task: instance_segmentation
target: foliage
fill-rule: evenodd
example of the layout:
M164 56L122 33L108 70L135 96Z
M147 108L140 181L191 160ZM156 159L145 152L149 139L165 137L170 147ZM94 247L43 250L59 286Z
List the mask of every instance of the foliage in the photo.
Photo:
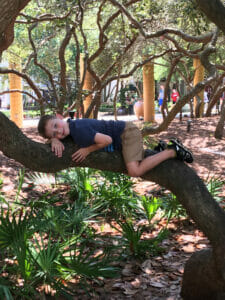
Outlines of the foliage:
M75 168L77 169L72 169L67 172L68 171L59 173L58 177L58 181L63 180L64 183L69 185L70 186L70 190L69 195L72 200L78 199L82 199L84 200L88 199L88 198L93 191L92 180L95 179L90 176L93 174L93 170L92 170L88 168Z
M206 33L213 29L206 18L198 9L194 1L152 1L140 0L133 3L123 3L127 13L121 11L109 1L83 1L81 6L77 1L67 1L63 4L58 1L41 1L35 2L30 1L18 18L18 22L15 26L15 42L10 48L6 59L13 56L22 58L22 64L23 72L34 80L41 94L45 91L45 105L52 110L63 111L73 103L74 107L78 108L85 96L84 90L82 91L80 84L81 69L78 62L78 56L80 52L84 55L85 61L94 75L96 82L94 94L101 93L108 84L120 77L124 82L129 81L131 75L134 81L140 81L142 74L143 55L147 57L155 57L155 76L157 80L168 75L172 60L177 56L181 56L182 60L173 71L172 81L182 80L191 81L189 70L193 76L192 59L187 53L200 47L201 43L191 42L185 42L179 35L173 34L169 35L180 45L179 49L170 41L160 37L144 38L137 26L133 26L133 22L129 19L128 14L138 23L146 34L150 34L166 28L181 30L186 34L195 36ZM219 39L218 55L212 59L217 61L218 66L223 60L223 46L222 39ZM170 53L159 54L170 50ZM120 99L124 102L122 93Z
M188 29L192 31L192 32L196 34L200 34L205 31L209 30L209 24L208 20L204 14L199 10L198 11L197 4L193 1L188 1L182 0L180 1L172 1L170 4L170 8L171 16L170 14L171 21L172 21L177 25L183 29Z
M79 229L87 220L88 209L83 219L78 210L76 213L77 222L70 218L68 209L65 211L66 217L55 219L53 215L48 215L45 210L45 205L39 209L37 216L33 212L27 211L23 217L22 211L18 214L11 215L9 211L5 212L2 208L0 219L0 246L2 251L3 257L9 257L14 263L12 268L5 259L4 263L5 272L9 273L9 280L15 274L23 279L24 283L23 287L15 285L13 292L16 295L22 295L21 299L37 294L37 288L43 285L48 285L60 294L70 294L71 292L61 283L62 279L70 279L75 275L84 278L116 276L117 272L116 268L106 265L111 261L107 253L98 256L94 256L95 246L91 251L87 251L87 243L82 236L84 233L90 243L91 237L87 229L77 230L75 224L79 223ZM7 281L1 291L10 295L10 293L7 289L7 285L11 285L11 281ZM44 220L45 213L47 215Z
M25 175L23 169L19 174L17 196L17 202L6 209L1 208L0 219L0 241L1 257L0 296L10 300L14 297L21 299L29 299L37 294L45 286L56 296L63 295L68 298L73 296L78 285L68 284L75 277L77 281L87 292L91 289L89 283L93 280L100 283L102 278L109 278L117 276L120 270L112 264L119 260L125 260L131 257L141 260L160 254L165 250L161 246L162 240L168 237L167 223L174 217L186 216L184 209L178 202L174 195L162 191L162 195L158 197L140 196L133 191L133 182L128 176L109 172L101 172L86 168L82 169L76 168L60 172L53 178L46 174L36 173L29 176ZM32 189L44 182L48 187L48 191L41 193L39 197L27 199L19 196L27 180L33 183ZM224 183L218 179L213 178L208 181L208 187L213 196L218 195ZM108 235L104 233L104 226L106 222L116 235ZM54 189L59 190L64 186L67 192L61 197L60 193L53 194ZM159 222L164 218L168 221L162 226ZM1 202L7 202L4 198Z
M80 199L83 201L87 201L90 206L98 208L98 213L103 216L111 215L111 217L128 215L133 212L138 210L138 204L137 197L134 192L132 188L133 184L129 177L123 174L118 174L106 171L96 171L86 168L76 168L68 171L63 172L59 173L58 178L59 181L63 180L64 183L70 186L69 196L71 200Z
M225 181L220 179L220 178L215 177L211 177L206 180L206 185L209 191L213 197L213 198L219 202L222 200L222 197L219 196L221 193L225 184Z
M120 217L124 216L129 215L135 212L137 207L137 199L132 189L132 183L128 177L122 174L116 174L109 172L101 172L102 176L99 183L97 183L99 187L95 196L94 203L96 203L100 206L101 214L106 216L110 215L112 217Z
M74 292L63 284L64 280L68 281L75 277L79 278L80 284L89 289L87 280L98 279L104 277L115 277L118 273L118 269L112 266L111 262L118 259L114 253L122 250L125 253L139 257L144 257L144 252L153 254L161 251L156 241L144 241L141 236L146 228L142 226L137 227L126 221L124 222L125 216L143 216L143 211L140 206L140 199L132 190L132 183L128 176L106 172L98 172L88 169L73 169L57 174L53 188L62 184L70 186L67 196L67 201L60 199L59 195L54 196L49 193L42 193L38 199L26 199L20 197L20 192L23 187L24 174L21 170L18 182L17 202L18 208L12 212L10 208L6 211L2 208L0 218L0 244L2 255L1 260L5 271L9 274L7 278L1 277L5 281L1 291L10 299L11 294L25 299L37 294L41 286L47 286L58 295L72 295ZM123 227L122 239L116 247L113 242L114 238L109 238L106 245L103 238L97 234L92 224L97 224L106 215L110 225L115 217L115 222ZM46 174L35 174L29 177L29 181L33 180L33 189L36 183L38 187L42 176L46 183ZM23 280L23 285L16 284L12 285L12 278L16 273L18 282ZM9 264L7 259L3 259L3 257L10 259L13 264ZM110 209L113 214L108 213ZM48 185L52 185L51 180Z
M155 197L151 197L150 199L145 196L141 196L141 200L143 208L149 224L149 226L153 226L154 224L151 223L156 214L159 210L161 206L161 199Z
M180 218L181 217L188 217L184 208L180 203L175 195L171 193L167 193L161 197L161 207L164 213L164 216L169 220L174 217Z
M106 103L102 103L100 108L99 111L101 112L105 112L112 113L113 111L113 104Z
M133 222L129 219L128 219L124 221L126 222L118 222L121 228L121 232L125 241L126 248L132 256L143 259L148 257L151 255L157 255L161 252L163 252L163 249L158 246L161 241L165 238L167 237L166 231L162 230L157 236L157 237L150 239L142 239L142 235L147 228L146 227L141 225L137 226L134 226Z
M8 286L8 284L7 280L5 280L2 278L0 278L0 298L3 299L9 300L13 300L13 298L10 290L10 286ZM0 274L2 273L1 271Z

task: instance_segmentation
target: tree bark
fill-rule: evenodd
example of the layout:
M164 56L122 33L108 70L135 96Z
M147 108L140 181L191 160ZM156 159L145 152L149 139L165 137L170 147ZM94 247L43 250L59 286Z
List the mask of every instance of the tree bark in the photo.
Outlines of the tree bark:
M225 7L222 2L223 1L217 0L196 0L196 2L201 10L202 10L207 17L222 30L225 35Z
M191 264L184 273L183 290L183 297L185 300L194 299L208 299L203 297L205 294L205 286L204 282L214 277L216 281L215 285L207 287L213 295L217 293L225 293L225 213L211 196L203 182L192 169L185 164L175 159L171 159L164 162L143 176L144 179L153 181L163 186L175 194L179 200L186 209L189 215L208 238L211 243L213 251L210 258L204 254L199 253L198 256L200 260L198 264ZM7 118L4 114L0 113L0 149L6 156L14 159L26 167L34 171L47 172L55 172L70 167L88 167L116 172L126 172L125 166L121 154L117 152L111 154L103 152L95 152L88 156L84 162L78 165L71 160L71 154L78 148L69 137L65 142L65 150L62 158L57 158L52 152L49 145L39 143L31 140L24 135L16 125ZM189 286L190 278L195 278L197 271L200 275L205 266L208 271L204 273L204 277L199 275L197 281L192 282L192 286L196 284L195 289L198 293L198 298L189 298L186 287ZM213 300L218 298L209 298Z
M221 109L221 113L219 121L216 127L215 134L214 133L215 138L220 139L224 138L223 137L224 126L225 118L225 101L224 99L222 105Z
M0 0L0 8L1 6L0 13L0 54L10 46L14 39L14 25L16 18L21 10L31 1L29 0Z
M184 300L224 300L225 298L224 282L219 275L218 271L216 267L215 261L212 249L208 249L206 250L202 250L193 254L186 264L185 267L183 279L183 284L181 294Z
M154 71L154 63L152 62L148 62L150 63L145 64L143 68L143 89L144 117L144 121L146 122L150 122L154 123L155 121L155 90Z
M202 117L204 112L204 90L201 90L194 98L194 109L195 117ZM195 71L194 79L193 80L194 86L198 83L204 80L204 68L202 64L201 63L200 59L196 58L195 58L193 62L193 64Z
M22 128L23 122L23 106L22 93L16 92L10 94L10 114L11 120L15 122L16 123L18 127ZM17 90L22 90L22 78L16 74L10 73L9 76L9 86L10 90L14 90L19 89ZM16 63L11 61L10 64L10 68L15 69L21 69L21 62Z

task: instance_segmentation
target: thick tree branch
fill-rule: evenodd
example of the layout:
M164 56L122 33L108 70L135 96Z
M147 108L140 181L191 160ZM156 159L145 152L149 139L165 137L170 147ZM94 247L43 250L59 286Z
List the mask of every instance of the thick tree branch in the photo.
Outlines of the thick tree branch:
M59 20L63 20L70 16L74 8L71 8L70 11L63 16L56 16L52 14L47 14L41 15L37 17L35 17L29 16L23 13L20 13L19 16L21 16L25 18L27 20L18 20L14 23L23 24L28 24L44 22L49 21Z
M38 97L39 101L43 101L44 100L41 93L39 89L29 76L24 73L22 73L18 71L10 69L8 69L0 68L0 74L6 74L13 73L23 78L33 90L37 96L37 99Z
M30 1L31 0L19 0L21 1L15 0L8 1L4 0L0 0L0 8L1 6L0 13L0 25L1 23L0 30L0 57L2 53L2 52L8 48L10 46L14 39L14 24L17 17L20 12Z
M225 245L225 213L213 199L207 190L204 184L194 171L182 162L172 159L163 163L143 176L144 179L153 181L167 188L175 194L187 210L190 215L210 240L213 246L220 244ZM68 138L65 142L65 150L62 158L58 158L53 154L49 145L43 144L33 141L26 137L16 125L7 118L4 114L0 113L0 150L7 156L14 159L31 170L43 172L56 172L65 168L78 166L85 167L89 167L104 170L108 170L116 172L125 172L125 166L120 152L116 152L112 154L101 152L95 152L88 156L83 163L78 165L71 160L71 155L78 147ZM170 170L169 177L167 171Z
M52 89L54 94L54 96L57 102L59 100L58 98L58 94L57 94L55 85L54 81L53 76L47 68L40 63L39 64L38 59L37 50L35 44L32 38L32 31L38 24L36 23L34 24L28 28L28 35L31 46L33 50L32 56L34 60L34 64L40 68L45 72L49 79L49 81L51 84ZM42 44L48 40L49 39L45 39L41 44L42 47L44 45Z
M23 94L27 95L33 99L37 102L40 103L39 99L35 97L31 94L28 92L21 90L14 89L16 90L12 90L0 92L0 95L8 94L17 92L18 94L18 92Z
M66 78L67 71L66 69L67 67L65 58L65 54L66 48L68 45L72 36L72 34L74 29L73 25L70 29L70 27L67 23L66 28L66 33L64 38L60 46L59 52L60 72L60 84L61 92L60 99L58 105L58 112L62 114L66 100L67 87Z
M168 49L156 55L152 55L148 58L139 63L135 64L129 72L121 74L120 77L121 79L126 78L133 75L133 74L137 69L141 67L147 63L165 55L166 54L173 52L171 49ZM116 76L112 76L106 80L104 84L105 86L114 80L116 80L118 79L118 75L114 75Z
M195 0L199 7L209 19L210 20L220 28L223 32L225 35L225 7L221 0Z

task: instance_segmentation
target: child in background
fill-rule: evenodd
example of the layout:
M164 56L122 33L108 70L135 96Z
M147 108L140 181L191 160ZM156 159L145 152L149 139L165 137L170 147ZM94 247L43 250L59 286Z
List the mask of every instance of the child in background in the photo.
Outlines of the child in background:
M161 112L163 103L164 95L164 86L162 85L160 85L159 94L158 98L159 112Z
M172 92L171 96L173 105L177 104L176 103L179 99L179 94L177 90L175 89L173 89Z

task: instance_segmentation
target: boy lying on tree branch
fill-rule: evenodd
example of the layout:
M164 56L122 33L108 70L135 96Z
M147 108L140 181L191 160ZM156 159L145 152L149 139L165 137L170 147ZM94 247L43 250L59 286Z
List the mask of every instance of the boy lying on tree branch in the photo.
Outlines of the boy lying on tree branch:
M70 135L75 143L81 148L72 154L72 160L78 163L83 161L91 152L101 149L103 151L112 152L116 150L122 151L123 156L128 174L133 177L137 177L142 175L155 167L165 160L173 158L189 163L193 163L193 157L191 152L177 139L170 139L168 144L162 141L161 140L155 149L155 154L150 156L144 157L144 153L142 137L141 133L137 126L131 122L119 121L110 121L90 119L79 119L75 120L69 119L66 121L59 117L51 115L46 115L41 117L38 126L39 133L45 138L50 139L52 149L58 157L61 157L64 149L64 144L60 141Z

